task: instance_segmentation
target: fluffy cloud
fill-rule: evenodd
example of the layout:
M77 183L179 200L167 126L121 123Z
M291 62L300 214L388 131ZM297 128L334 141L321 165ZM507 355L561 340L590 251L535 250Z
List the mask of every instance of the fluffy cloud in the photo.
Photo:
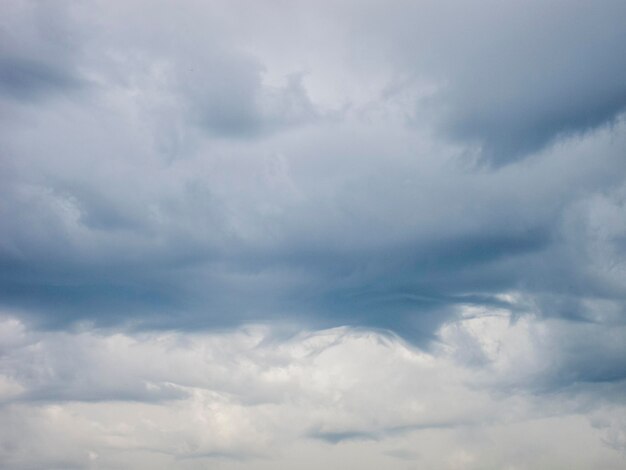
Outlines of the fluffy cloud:
M506 310L476 311L469 307L463 310L463 319L445 324L438 333L439 343L430 353L419 350L386 333L344 328L304 333L281 339L266 327L252 326L230 332L186 334L177 333L37 332L13 317L3 317L1 334L6 340L0 364L3 423L1 460L10 468L29 468L43 465L49 468L168 468L202 468L211 460L226 468L258 468L288 466L297 454L314 454L312 462L338 458L359 461L359 455L376 455L375 459L362 461L363 468L375 468L382 463L393 468L405 468L407 463L443 468L483 468L489 466L523 468L546 468L567 463L575 468L618 468L623 465L624 427L623 376L619 382L578 382L577 368L586 365L573 349L582 335L592 338L586 349L596 351L595 361L623 358L626 335L624 328L600 335L590 335L589 326L542 321L529 312L514 322ZM564 374L571 380L546 393L540 385ZM585 441L578 450L563 438ZM329 467L339 468L336 460Z

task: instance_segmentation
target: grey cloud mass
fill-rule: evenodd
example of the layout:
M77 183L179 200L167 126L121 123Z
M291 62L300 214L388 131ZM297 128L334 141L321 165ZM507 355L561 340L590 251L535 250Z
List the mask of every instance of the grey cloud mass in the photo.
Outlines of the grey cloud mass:
M266 328L260 349L274 360L301 365L299 353L274 358L303 331L349 331L335 341L348 351L337 360L348 367L360 348L378 348L344 339L365 332L453 369L460 383L450 387L464 396L465 385L481 387L486 396L511 393L521 400L486 408L490 433L508 425L491 418L504 410L518 417L510 432L539 428L558 430L582 416L570 431L585 440L601 428L604 444L623 453L626 301L626 87L626 3L618 0L501 2L418 1L274 2L126 1L100 2L7 0L0 5L0 310L9 332L0 340L0 414L29 433L61 425L68 429L98 422L114 436L116 424L101 417L106 402L122 417L127 404L133 417L150 408L164 428L183 427L164 403L174 403L193 417L196 409L227 404L229 419L253 429L239 441L225 431L220 445L195 442L202 427L189 429L188 441L168 446L149 425L131 424L135 448L165 448L174 459L238 456L224 468L265 468L258 461L294 430L272 425L276 411L247 410L251 402L293 405L309 389L300 382L278 391L253 375L234 384L197 364L212 380L182 373L207 341L223 341L204 359L243 369L244 348L230 344L245 328ZM479 410L406 421L396 415L367 417L368 398L383 408L393 398L367 396L329 425L324 413L297 426L304 453L337 447L335 458L369 448L379 467L423 457L426 468L503 468L511 458L509 442L487 462L475 456L461 429L479 424ZM153 338L173 334L181 356L166 369L145 371L141 360L116 373L114 365L144 348L165 356ZM454 462L434 466L436 450L413 452L409 441L426 425L435 450L459 444ZM87 454L59 456L37 448L60 468L99 468ZM143 455L131 463L110 459L101 468L171 468L172 463ZM334 412L323 384L297 413ZM33 468L27 444L12 456L1 449L0 468ZM600 446L591 453L586 468L619 468ZM521 468L548 468L564 459L560 441L545 461L524 461ZM256 356L248 358L257 374L291 374L295 369L276 371ZM390 388L401 394L430 380L409 379ZM555 395L572 405L561 414L549 415ZM409 367L401 372L430 378L427 372ZM102 434L87 437L102 453ZM423 410L437 401L434 393L424 398ZM316 373L327 374L334 366L325 362ZM348 386L334 395L349 401ZM291 454L282 463L298 469ZM186 340L198 347L186 352ZM359 371L354 382L367 381Z
M444 1L440 2L397 3L389 7L373 3L371 10L376 13L365 18L366 29L374 33L366 45L387 54L398 71L416 79L434 81L434 90L416 106L415 119L419 124L422 120L420 114L427 112L437 115L439 130L449 137L478 147L482 158L497 166L529 156L561 138L589 131L611 122L623 111L626 105L626 62L618 50L626 39L623 23L626 8L621 1L608 1L597 4L581 1L526 2L513 4L491 1L476 4ZM359 31L367 38L365 29ZM383 45L371 44L377 40Z
M275 79L269 77L281 49L266 51L262 35L271 25L272 9L237 21L238 7L185 5L173 15L166 4L157 3L148 17L139 16L141 2L94 12L70 1L49 26L38 3L10 2L6 23L18 57L6 65L5 91L10 95L58 91L76 80L86 83L80 91L35 105L8 100L4 107L11 116L2 137L5 158L3 163L2 296L6 305L38 313L49 324L87 320L105 324L126 319L148 325L222 325L277 316L326 325L352 323L427 333L448 317L449 306L465 301L488 302L498 293L514 289L572 307L556 315L586 316L579 302L587 298L623 299L624 290L598 262L623 258L623 246L608 238L599 241L585 214L591 204L619 204L625 176L622 104L621 56L615 53L623 33L620 22L621 2L603 6L546 4L527 11L510 5L478 10L458 5L392 5L387 11L375 3L363 8L352 22L345 17L351 8L301 7L314 17L338 14L326 32L346 58L338 77L350 74L356 85L336 97L336 104L315 104L315 84L316 37L296 37L303 56ZM500 169L474 167L476 158L510 164ZM34 62L25 55L53 47L43 62ZM384 92L404 73L411 76L395 93ZM368 78L368 72L380 65L389 66L386 76ZM382 39L369 58L361 56L371 41ZM63 39L48 45L50 31L64 31ZM529 152L535 154L528 162L514 163ZM458 137L469 138L468 147L459 146ZM275 31L267 31L268 43L273 46ZM361 92L378 86L383 94ZM603 253L587 253L601 243Z

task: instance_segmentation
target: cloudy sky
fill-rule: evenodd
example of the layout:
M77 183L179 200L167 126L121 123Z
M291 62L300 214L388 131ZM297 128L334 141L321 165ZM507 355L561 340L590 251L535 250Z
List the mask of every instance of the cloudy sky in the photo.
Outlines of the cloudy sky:
M580 1L319 0L123 0L3 0L0 7L0 469L332 469L626 469L626 54L626 3L622 0Z

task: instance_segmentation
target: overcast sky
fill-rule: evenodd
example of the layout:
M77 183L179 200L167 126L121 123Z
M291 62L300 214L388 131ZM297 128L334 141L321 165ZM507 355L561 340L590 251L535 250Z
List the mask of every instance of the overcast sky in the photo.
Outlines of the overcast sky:
M622 469L626 467L626 56L626 1L556 1L195 0L56 1L5 0L0 3L0 423L0 469L424 469Z

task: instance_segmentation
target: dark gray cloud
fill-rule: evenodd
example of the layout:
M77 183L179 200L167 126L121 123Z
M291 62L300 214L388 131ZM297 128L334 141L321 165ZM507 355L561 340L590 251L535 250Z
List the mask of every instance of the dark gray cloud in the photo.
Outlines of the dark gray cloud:
M55 66L25 59L6 58L0 58L0 93L11 98L22 99L33 99L50 93L67 91L81 85L80 80L70 74L65 70L56 68Z
M311 433L310 437L315 439L319 439L332 444L336 444L344 441L359 440L375 440L376 438L375 434L355 431L351 432L347 431L348 432L317 432Z
M86 86L86 82L77 68L81 55L81 31L72 25L67 2L61 2L55 7L43 3L10 1L2 7L3 16L0 22L0 95L2 99L21 100L32 102L46 97L73 92Z
M586 132L613 121L626 106L626 62L619 50L626 38L622 20L626 12L623 2L609 1L598 4L580 1L559 1L512 4L490 1L479 6L452 1L413 4L398 3L383 7L372 1L357 29L368 48L386 57L398 73L433 83L433 91L418 101L414 119L422 124L426 113L436 116L438 130L448 137L477 147L482 157L495 166L506 164L529 156L564 136Z
M624 187L626 175L624 128L626 66L617 49L624 42L623 3L536 3L526 6L491 4L476 8L455 3L383 4L300 7L312 20L303 22L291 8L280 18L271 8L249 15L232 6L184 5L174 12L164 1L148 8L141 2L92 10L70 2L55 10L35 2L7 3L0 77L6 113L15 117L2 128L0 228L0 302L49 328L85 323L139 328L211 329L259 321L316 326L350 325L390 329L417 341L432 340L437 329L464 305L502 307L502 293L519 292L532 298L538 312L547 317L591 322L601 304L624 302ZM597 379L624 373L616 360ZM41 101L33 98L54 95L62 99ZM595 381L589 366L579 372ZM476 160L494 163L482 169ZM623 322L623 311L611 321Z

